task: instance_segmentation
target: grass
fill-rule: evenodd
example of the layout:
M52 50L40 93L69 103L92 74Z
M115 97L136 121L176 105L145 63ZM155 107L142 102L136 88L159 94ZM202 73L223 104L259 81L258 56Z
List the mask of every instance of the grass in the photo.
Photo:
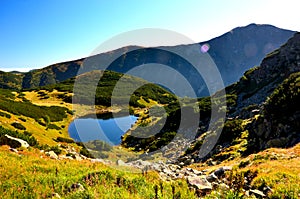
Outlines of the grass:
M207 169L211 172L220 167L229 165L234 166L235 170L233 173L233 177L238 177L240 174L248 172L253 173L257 173L256 177L251 182L252 189L257 189L261 190L265 187L268 186L273 190L267 194L268 198L280 199L283 198L300 198L300 144L295 146L287 149L271 148L258 153L250 155L246 157L238 157L232 160L225 161L218 165L208 167L207 165L203 164L195 164L190 167L200 170ZM231 195L231 196L236 195L236 197L229 197L230 198L237 198L237 196L244 192L241 190L236 190L236 192L220 190L214 190L208 198L225 198ZM240 185L235 184L236 187ZM224 195L220 195L221 192Z
M299 198L300 196L300 143L294 147L287 149L278 149L274 148L268 149L255 155L251 155L250 157L253 161L251 165L248 166L248 169L253 170L258 170L258 176L252 181L252 186L259 188L266 185L272 188L272 193L268 196L271 198Z
M64 198L155 198L155 187L164 187L162 190L159 188L157 194L159 198L173 198L172 187L175 186L175 195L188 199L196 198L194 192L188 189L187 184L184 180L180 180L169 183L161 181L156 173L149 173L145 175L139 174L135 174L113 169L100 163L92 163L88 161L81 161L63 160L59 161L53 160L41 154L33 149L27 151L23 151L19 154L11 153L6 146L0 147L0 191L2 198L47 198L51 197L53 193L57 193ZM73 183L79 183L83 185L85 191L72 191L70 188Z
M53 127L55 125L62 129L51 129L41 125L37 122L36 118L29 117L32 115L25 116L27 115L18 116L7 111L2 110L0 116L0 122L1 126L11 130L15 130L17 129L11 125L18 123L26 128L26 131L30 132L37 139L40 144L47 144L51 146L58 145L53 139L60 137L64 137L69 138L68 131L68 126L73 118L73 116L69 114L64 118L60 121L50 121L49 127ZM38 96L38 92L34 91L28 92L30 91L20 93L7 91L8 90L1 90L1 94L2 100L8 99L12 99L17 101L17 103L22 103L23 100L28 101L33 105L37 107L49 107L53 106L71 109L71 104L63 103L64 102L56 97L58 93L58 91L46 92L51 98L41 100ZM22 132L25 130L20 130L18 131Z

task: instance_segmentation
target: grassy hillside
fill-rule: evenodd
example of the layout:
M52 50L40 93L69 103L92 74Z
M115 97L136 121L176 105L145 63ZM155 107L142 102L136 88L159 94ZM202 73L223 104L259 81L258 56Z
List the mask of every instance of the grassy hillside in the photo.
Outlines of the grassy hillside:
M210 120L212 103L220 104L222 96L213 101L208 97L199 99L194 104L190 98L179 99L167 90L138 78L110 71L94 71L54 84L50 77L54 75L51 68L49 73L33 71L28 73L22 84L36 87L45 84L50 85L24 90L0 89L0 145L9 145L17 150L10 149L6 146L0 146L0 192L2 198L50 198L56 195L66 198L193 198L201 197L212 198L252 198L256 197L281 198L299 198L300 162L299 111L300 75L300 34L298 33L279 49L268 55L259 66L247 71L239 82L226 88L227 94L227 117L223 127L219 121L212 121L214 126L213 131L207 131ZM88 159L80 158L79 153L91 157L87 149L80 143L75 143L69 138L67 129L74 116L72 105L77 105L76 114L82 116L94 110L94 102L98 116L106 112L127 110L139 116L138 124L124 136L120 147L111 147L99 141L90 142L86 145L93 149L101 149L101 157L116 161L123 155L129 160L136 158L129 155L134 150L141 159L156 160L156 156L146 154L155 151L170 143L178 132L181 119L185 120L184 135L189 134L193 124L189 122L189 118L195 118L200 110L200 121L196 123L197 134L190 146L184 153L176 154L180 146L185 144L185 136L179 137L178 142L169 147L169 153L162 151L175 164L197 168L205 179L214 178L210 184L213 188L193 189L185 179L187 174L169 182L162 180L164 175L182 169L177 166L173 171L163 168L163 173L151 172L147 174L131 174L111 168L100 163L93 163ZM216 138L215 129L224 129L213 149L205 158L199 158L199 151L204 142L204 138ZM4 88L16 88L19 82L17 76L22 74L12 74L1 73L0 77L5 79ZM27 150L7 138L5 134L23 139L31 145ZM218 177L210 176L222 165L234 167ZM103 74L94 93L89 84ZM142 84L143 86L133 91L129 101L122 94ZM115 89L117 107L110 107L110 100ZM61 156L49 158L45 156L45 152L51 151ZM78 86L78 93L73 91L76 80L84 83ZM60 72L67 71L69 62L59 68ZM121 78L125 81L118 88L114 87ZM189 117L182 118L182 111L189 113ZM175 160L171 158L170 153L176 155ZM42 79L44 84L35 84ZM179 107L179 100L183 106ZM199 105L199 110L194 108ZM110 166L115 164L110 162Z
M63 137L68 138L68 127L73 118L73 105L72 97L79 98L76 103L76 116L80 115L91 114L85 110L95 110L91 106L95 101L96 107L96 111L100 113L112 112L110 99L115 86L119 79L124 79L120 87L113 92L117 92L116 98L119 106L114 109L127 111L128 107L131 113L139 114L145 108L155 105L170 107L169 104L176 104L177 99L174 95L158 86L147 82L141 79L127 75L125 76L119 73L108 71L103 72L99 71L94 71L77 77L86 84L80 84L80 91L86 91L83 93L77 92L74 97L73 86L77 78L72 78L61 83L46 86L35 89L29 89L21 91L16 91L5 89L0 89L0 117L1 125L6 128L20 131L21 133L26 131L32 133L35 138L42 144L54 145L58 144L54 140L58 137ZM92 98L86 98L86 93L93 92L88 86L91 80L98 76L103 73L103 75L97 86L96 92ZM136 84L143 86L135 91L130 97L129 106L122 93L129 89L135 88Z
M187 199L198 198L197 194L193 189L189 189L187 182L183 179L175 180L171 182L166 182L161 180L156 172L149 172L146 174L135 174L113 169L100 163L91 163L90 161L60 160L53 160L34 149L25 150L21 151L17 154L9 151L6 146L2 146L0 149L0 187L1 198L55 198L56 194L63 198L167 198L182 198ZM227 180L227 187L219 188L210 192L204 198L257 198L253 195L248 197L243 188L244 186L251 185L253 189L260 189L268 186L272 190L268 195L269 198L298 198L300 193L299 181L300 166L299 168L300 156L300 144L290 149L270 149L248 157L229 161L217 166L207 166L197 165L191 166L195 169L212 171L222 165L234 165L233 171L228 172L224 175ZM79 182L83 186L79 188L74 188ZM250 181L244 183L244 176Z
M51 198L55 192L64 198L129 198L155 198L155 187L159 187L158 194L160 198L171 198L173 197L189 199L196 198L194 192L188 189L187 184L184 180L180 180L170 183L161 181L156 173L149 173L145 175L128 173L124 171L118 171L108 167L100 163L92 163L89 161L80 161L65 160L59 161L51 159L34 150L24 151L17 154L9 152L8 147L0 147L0 174L0 188L1 198ZM80 183L85 190L77 190L71 186L76 183ZM172 187L174 187L174 193L172 193Z

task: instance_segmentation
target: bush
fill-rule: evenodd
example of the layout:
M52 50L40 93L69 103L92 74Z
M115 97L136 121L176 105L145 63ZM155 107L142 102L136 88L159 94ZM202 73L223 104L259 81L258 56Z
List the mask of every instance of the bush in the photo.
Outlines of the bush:
M3 135L1 136L0 137L0 145L7 145L11 147L12 148L17 148L21 147L21 145L18 141L10 139Z
M58 126L54 124L51 124L51 123L47 125L47 129L51 129L60 130L62 129Z
M11 118L11 115L0 111L0 116L5 117L9 119Z
M24 122L26 122L26 119L21 117L19 119Z
M39 119L37 120L38 124L39 124L45 127L47 126L45 122L41 119Z
M12 126L20 130L26 130L26 129L22 124L15 122L11 124Z
M63 152L62 151L58 146L51 146L49 150L49 151L53 151L54 152L58 155L59 155Z
M57 136L56 141L61 142L70 143L74 143L74 140L69 138L59 137L58 138Z
M103 141L99 140L93 140L95 141L90 141L86 143L85 142L85 146L89 149L97 151L110 151L112 150L112 146Z
M25 131L24 133L20 133L16 131L12 131L4 128L1 126L0 127L0 137L4 136L6 134L11 136L17 138L21 139L25 141L31 146L38 147L38 141L33 137L31 133ZM5 144L4 140L3 139L1 145L4 145Z
M219 139L218 143L231 142L239 136L240 136L244 129L242 125L242 120L240 119L235 119L233 120L227 120L224 125L224 127Z
M27 117L34 118L37 122L42 117L45 121L48 116L50 120L50 121L54 122L61 121L65 118L67 117L67 108L56 106L49 106L51 107L45 106L38 106L33 104L29 102L23 102L15 101L0 97L0 109L11 113L15 115L21 115Z
M80 150L80 154L86 157L90 158L94 158L92 154L85 148L84 147Z

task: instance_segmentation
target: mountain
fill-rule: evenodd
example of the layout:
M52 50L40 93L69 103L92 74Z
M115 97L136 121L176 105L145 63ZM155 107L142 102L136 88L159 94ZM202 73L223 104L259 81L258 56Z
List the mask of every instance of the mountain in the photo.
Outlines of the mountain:
M227 111L218 100L225 97L218 92L213 96L218 98L211 101L211 97L198 98L194 104L191 98L179 99L181 107L174 95L158 86L136 77L111 71L92 71L73 77L75 70L80 68L83 60L56 65L29 73L1 73L1 86L8 89L0 89L0 145L10 145L0 147L1 176L0 191L4 198L41 198L95 198L99 197L152 198L279 198L299 198L300 194L299 176L300 148L300 105L300 33L295 33L284 45L265 56L259 65L246 71L237 82L226 87ZM138 84L145 85L135 91L129 102L131 111L139 114L139 121L122 138L122 146L112 147L96 141L87 143L84 148L83 143L76 143L68 136L68 126L74 118L74 114L71 110L76 103L71 103L74 82L82 80L88 84L80 84L79 91L93 91L89 86L90 81L96 79L102 75L96 91L96 104L101 113L110 111L108 102L117 82L122 78L125 80L117 92L117 98L120 103L118 108L128 108L128 101L124 101L121 91L133 88ZM199 152L206 142L205 138L216 138L215 130L220 128L222 132L214 148L204 157L199 157ZM211 104L221 105L219 111L226 111L226 119L224 125L220 125L220 121L211 121ZM100 147L102 159L87 159L90 155L87 149ZM185 121L196 117L198 134L191 138L189 133L195 124ZM41 87L33 88L20 91L11 89L22 89L22 83ZM80 107L84 109L85 104L89 99L80 98ZM141 55L154 51L150 48L138 51ZM19 138L27 142L30 148L20 145ZM187 134L173 139L180 130ZM58 73L61 82L52 85ZM179 149L188 143L190 145L184 152ZM128 174L129 170L137 170L143 173ZM200 121L197 117L196 105L199 105ZM136 156L132 156L131 150L141 152ZM115 169L118 164L125 170L119 171ZM168 164L163 163L164 157L170 160ZM67 73L71 78L62 80ZM215 127L208 131L209 123ZM108 53L96 56L109 57ZM126 157L126 162L121 161L120 157ZM183 117L183 113L188 113L190 117ZM137 51L127 56L136 55ZM147 172L150 167L154 172ZM193 139L187 143L186 139ZM157 151L164 146L163 150ZM147 130L151 132L150 137ZM158 151L157 155L152 153Z
M134 67L142 64L153 63L158 63L170 66L175 69L187 79L194 89L197 96L207 96L209 93L204 81L200 74L185 60L171 52L188 52L196 47L200 49L202 45L210 46L208 52L219 70L226 86L236 81L248 69L259 64L266 54L278 48L290 38L294 32L282 29L269 25L263 25L251 24L247 26L236 28L225 34L211 40L197 44L172 46L160 48L145 48L133 46L129 46L108 52L96 55L88 58L88 63L84 63L85 58L77 60L59 63L40 69L21 74L10 74L10 80L4 77L8 74L1 73L0 78L1 82L0 86L3 88L13 88L17 89L24 88L32 88L57 83L73 77L77 74L79 69L83 69L85 64L91 66L88 70L102 69L104 63L112 62L107 69L121 73L125 73ZM159 76L162 72L158 70L151 70L150 68L149 72ZM178 82L177 76L167 78L169 82ZM22 83L14 80L15 78L22 79ZM199 57L204 52L199 51ZM146 78L141 75L140 78ZM118 56L116 60L114 56ZM184 91L181 95L185 95ZM152 79L145 79L149 81Z
M209 54L212 58L218 67L221 73L223 79L226 85L233 83L239 80L239 79L245 71L255 66L259 65L263 58L269 53L273 51L278 48L288 40L295 32L278 28L270 25L263 25L251 24L244 27L239 27L234 29L229 32L209 41L200 43L201 45L205 44L209 44L210 47Z
M205 136L214 137L214 133L206 132L208 123L201 123L204 125L199 128L205 130L199 131L198 136L181 160L190 160L204 162L231 160L238 157L241 157L261 151L271 147L279 147L284 148L291 147L300 142L300 136L299 132L300 128L300 105L299 107L300 94L300 33L296 33L286 44L266 56L259 66L246 71L237 83L231 85L226 88L227 98L227 117L222 132L214 149L204 158L199 159L198 153L203 143Z

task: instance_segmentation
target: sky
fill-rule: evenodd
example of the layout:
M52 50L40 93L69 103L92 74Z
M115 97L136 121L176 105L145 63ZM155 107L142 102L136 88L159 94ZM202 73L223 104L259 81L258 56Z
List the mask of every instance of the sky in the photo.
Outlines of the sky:
M300 31L300 14L297 0L287 0L283 1L267 0L171 0L87 0L0 0L0 70L5 71L17 70L22 71L45 67L51 64L82 58L88 56L102 43L117 35L133 30L147 28L156 28L165 29L177 32L186 36L197 42L205 41L221 35L239 26L245 26L251 23L274 25L281 28ZM134 45L133 42L127 45Z

